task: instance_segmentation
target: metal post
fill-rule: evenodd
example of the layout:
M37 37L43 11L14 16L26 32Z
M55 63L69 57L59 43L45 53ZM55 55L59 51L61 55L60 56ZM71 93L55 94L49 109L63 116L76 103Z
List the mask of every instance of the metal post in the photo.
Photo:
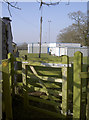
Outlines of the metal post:
M49 22L49 44L50 42L50 26L51 20L47 21Z

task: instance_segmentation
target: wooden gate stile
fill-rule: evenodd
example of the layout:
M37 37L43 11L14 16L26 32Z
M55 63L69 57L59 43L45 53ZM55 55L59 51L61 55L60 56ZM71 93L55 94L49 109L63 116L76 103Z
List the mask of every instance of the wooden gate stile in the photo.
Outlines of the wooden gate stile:
M62 63L64 66L62 68L62 110L63 114L67 116L68 110L68 87L69 77L68 73L69 75L69 57L67 56L62 56Z
M73 73L74 71L73 85L73 118L75 119L77 119L75 118L80 119L81 104L81 100L82 96L81 98L82 92L81 79L79 75L82 69L82 53L78 52L76 52L74 56L74 67L73 71L74 69Z
M9 68L10 80L10 84L13 97L15 94L15 89L14 76L15 71L14 70L14 63L15 59L13 55L10 53L8 55L9 64Z
M12 97L11 92L10 83L10 79L9 75L10 77L9 70L9 61L7 60L3 60L2 65L2 71L3 85L3 99L4 107L4 111L6 116L6 120L13 120L12 109L12 98L11 95Z
M74 56L74 67L73 76L74 74L73 83L73 118L74 120L76 119L81 120L79 119L84 119L89 120L89 73L87 69L87 72L83 72L84 70L82 69L83 65L83 54L81 52L77 51ZM84 102L86 102L86 98L87 99L87 103L85 103L83 104L88 104L87 105L87 109L86 110L86 105L84 107L84 109L81 107L83 106L82 104L82 100L84 99ZM84 98L81 96L83 96L83 84L85 84L85 90L86 94ZM83 115L82 108L83 110L84 112L84 113Z

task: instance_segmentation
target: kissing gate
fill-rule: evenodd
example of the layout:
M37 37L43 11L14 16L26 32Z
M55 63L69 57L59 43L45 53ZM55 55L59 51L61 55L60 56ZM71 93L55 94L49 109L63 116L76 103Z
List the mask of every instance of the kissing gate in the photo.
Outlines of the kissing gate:
M33 64L27 60L22 61L17 58L14 58L12 54L10 52L8 55L8 59L3 60L2 63L3 83L3 93L2 91L3 99L3 107L2 111L6 116L6 120L14 120L13 116L13 112L12 103L13 102L12 98L14 98L17 93L18 87L22 87L22 94L21 94L24 100L23 102L25 108L30 108L35 110L46 114L53 117L54 118L67 119L71 119L75 120L75 118L83 120L89 120L89 72L89 68L87 64L83 64L83 56L81 52L76 52L74 55L74 60L70 67L69 61L69 57L67 56L62 56L62 62L60 67L53 67L43 66L39 63L36 65L35 63ZM18 60L22 63L22 69L20 70L15 70L15 67L14 67ZM22 74L22 81L19 82L15 80L15 75L17 74Z

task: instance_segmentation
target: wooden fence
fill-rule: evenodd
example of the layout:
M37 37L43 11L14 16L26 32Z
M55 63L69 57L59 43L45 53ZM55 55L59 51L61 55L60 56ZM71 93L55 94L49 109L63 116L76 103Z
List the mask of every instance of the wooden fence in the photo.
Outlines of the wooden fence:
M19 84L23 86L23 91L24 105L25 107L29 107L38 111L43 112L52 116L56 118L66 119L67 118L80 119L78 120L83 119L89 120L89 82L88 78L89 78L88 66L87 64L83 64L83 56L81 52L76 52L74 55L74 61L73 65L69 66L69 57L67 56L62 56L62 66L58 68L52 67L54 68L40 65L33 65L26 60L27 61L22 61L22 70L15 70L14 67L15 64L18 60L14 58L10 53L8 56L8 60L4 60L2 63L3 79L3 112L5 112L7 120L9 120L13 119L12 106L12 96L14 97L16 93L15 89ZM22 74L22 82L18 82L14 80L15 76L15 74Z

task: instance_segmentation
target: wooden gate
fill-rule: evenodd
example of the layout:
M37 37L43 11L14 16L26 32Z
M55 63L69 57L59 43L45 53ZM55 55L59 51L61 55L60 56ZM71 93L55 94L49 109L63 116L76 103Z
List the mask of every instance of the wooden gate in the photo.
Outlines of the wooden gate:
M55 117L63 118L61 117L66 118L62 115L66 115L67 117L68 109L68 85L69 79L68 74L69 64L69 60L67 56L63 56L62 58L62 62L61 67L57 68L53 67L36 66L32 65L29 64L24 62L23 65L22 69L23 77L23 82L24 98L24 102L25 106L29 106L29 107L38 111L45 112L45 113ZM48 108L50 108L53 110L48 110ZM34 106L34 101L36 103ZM32 104L33 102L33 105L30 104Z
M8 56L8 60L4 60L2 63L3 81L3 112L5 112L7 120L11 119L12 120L13 119L12 106L12 96L15 97L16 91L15 93L15 88L20 85L22 85L23 89L24 107L29 107L38 111L43 112L47 114L56 118L66 119L70 116L71 119L84 119L89 120L89 79L88 81L89 75L89 69L87 64L83 64L83 56L81 52L76 52L74 56L74 60L72 65L70 67L69 62L69 57L67 56L62 56L62 60L61 67L50 67L39 65L32 64L28 61L22 61L22 70L16 70L15 71L14 66L18 58L14 59L14 58L10 53ZM22 82L17 82L13 79L15 74L22 74Z

